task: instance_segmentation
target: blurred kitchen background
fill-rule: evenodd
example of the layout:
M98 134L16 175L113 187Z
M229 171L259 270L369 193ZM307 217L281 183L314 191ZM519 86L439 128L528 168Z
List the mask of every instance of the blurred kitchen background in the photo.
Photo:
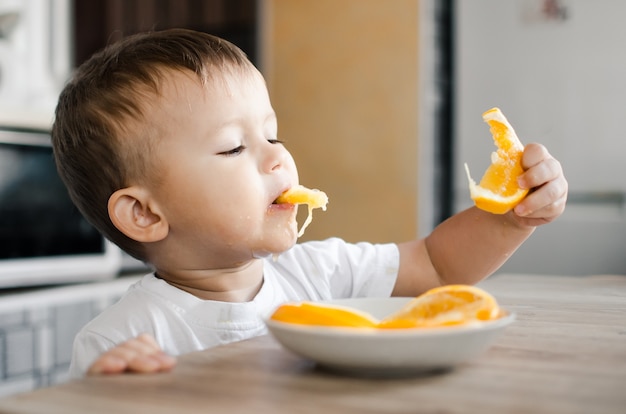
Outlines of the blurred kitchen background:
M66 381L73 336L82 325L115 300L146 269L101 240L89 256L97 265L85 261L85 252L69 250L60 255L45 250L62 236L42 234L38 223L28 219L25 225L34 228L33 242L45 246L33 253L15 248L30 243L15 233L14 216L36 204L23 197L20 204L6 196L10 178L31 167L34 154L51 154L46 144L58 94L76 66L107 44L135 32L183 26L216 34L237 43L265 75L279 122L279 133L299 165L301 183L327 191L330 199L328 212L315 214L315 223L308 228L304 240L339 236L351 241L403 241L427 235L440 221L471 204L462 167L466 161L476 177L487 167L493 143L480 114L495 105L502 109L524 142L541 141L562 163L571 186L566 213L556 222L539 229L500 272L564 274L626 273L626 141L620 124L626 105L626 54L622 47L626 3L620 0L300 0L0 0L0 273L0 396ZM87 223L79 223L67 232L66 220L47 204L60 205L68 199L61 189L41 203L42 212L64 229L63 238L95 237ZM36 184L30 192L35 200L41 193ZM40 166L54 175L53 165Z

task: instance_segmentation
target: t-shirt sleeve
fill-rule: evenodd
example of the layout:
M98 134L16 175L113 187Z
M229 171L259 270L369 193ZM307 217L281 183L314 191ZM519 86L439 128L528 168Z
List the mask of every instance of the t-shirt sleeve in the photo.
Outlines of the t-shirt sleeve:
M113 342L101 336L86 330L82 330L76 337L74 341L72 358L69 372L70 378L79 378L85 375L90 366L94 363L96 359L109 349L115 346Z
M399 266L399 251L396 244L348 243L338 238L332 238L327 240L306 242L298 244L288 251L279 256L275 264L280 274L298 291L296 296L313 300L318 300L353 297L386 297L390 296L397 278Z

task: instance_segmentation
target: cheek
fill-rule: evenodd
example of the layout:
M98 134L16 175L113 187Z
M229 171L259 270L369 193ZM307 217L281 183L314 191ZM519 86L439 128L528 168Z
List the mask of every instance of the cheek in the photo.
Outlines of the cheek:
M165 183L158 189L160 198L166 207L165 213L168 219L173 225L177 224L191 231L195 230L201 232L213 231L221 233L232 232L232 226L244 227L249 219L250 214L254 210L251 199L246 196L247 189L240 189L239 184L224 180L218 180L211 176L200 177L196 176L195 178L183 177Z
M239 185L235 183L220 190L218 195L212 198L221 215L232 220L236 219L240 221L247 222L259 219L266 207L266 197L261 194L261 188L260 184L252 184L252 181Z
M245 211L252 212L257 208L262 196L261 192L263 188L254 175L247 172L245 168L234 169L215 171L203 179L198 179L197 187L195 190L202 199L211 204L211 208L221 215L231 216L236 215L247 215Z
M220 195L216 197L212 197L213 201L209 213L219 224L221 228L225 228L231 233L237 234L239 238L248 238L265 219L264 215L267 207L265 199L259 192L260 186L253 186L247 185L221 189Z

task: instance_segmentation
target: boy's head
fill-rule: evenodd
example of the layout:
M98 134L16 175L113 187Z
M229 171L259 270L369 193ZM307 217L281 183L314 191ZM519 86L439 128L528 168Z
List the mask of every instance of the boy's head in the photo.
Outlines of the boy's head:
M222 128L203 123L205 118L217 120L222 116L245 119L252 125L259 109L269 114L263 124L275 125L275 117L261 76L242 51L226 41L207 34L180 29L131 36L99 52L81 66L61 94L52 131L52 140L58 169L74 202L84 215L108 238L135 257L148 261L146 246L152 242L160 242L169 234L176 234L181 249L186 249L201 238L197 235L186 236L195 226L206 233L209 225L202 229L201 218L192 219L196 207L187 195L202 191L202 181L196 181L198 188L175 196L178 185L170 183L176 173L175 168L189 164L187 182L178 183L183 186L206 175L205 183L215 179L214 174L224 175L216 178L226 182L240 174L241 168L232 172L222 166L224 160L240 155L237 147L256 147L243 141L253 138L234 129L226 135ZM195 161L175 155L177 146L189 148L187 157L199 158L205 149L195 145L205 137L216 141L206 162L206 171L192 170ZM288 173L269 187L273 197L297 181L297 174L291 158L281 145L280 157L288 158ZM245 106L252 94L261 95L260 103L252 111L237 113L237 105ZM264 143L276 144L276 127L270 127L271 132L257 135L266 135ZM260 163L260 157L277 150L264 148L256 153L255 163ZM209 215L213 206L208 196L202 199ZM221 101L237 100L222 111ZM214 201L228 194L212 194ZM207 242L203 248L214 248L215 243ZM239 207L235 206L229 210L214 212L219 215ZM161 194L169 187L172 194ZM186 204L188 212L179 207ZM261 251L264 247L252 247Z

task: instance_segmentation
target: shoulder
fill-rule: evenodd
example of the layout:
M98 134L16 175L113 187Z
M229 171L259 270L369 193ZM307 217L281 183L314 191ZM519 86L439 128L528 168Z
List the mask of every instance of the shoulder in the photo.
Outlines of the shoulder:
M156 328L160 325L167 326L167 322L172 316L172 306L164 305L166 300L159 290L155 290L153 284L158 280L152 275L148 275L130 286L126 293L115 303L107 307L80 330L74 339L72 356L71 371L73 376L81 375L98 356L119 344L137 336L142 333L147 333L155 336Z
M77 341L82 340L100 342L104 344L108 343L112 346L136 336L141 333L154 333L154 327L168 315L178 309L173 303L176 299L170 291L175 293L175 289L153 275L149 274L130 286L117 302L109 306L84 326L77 337Z
M145 315L151 313L154 306L149 294L146 294L146 289L141 285L145 278L132 285L128 289L117 302L107 307L87 324L82 329L77 338L84 337L100 337L108 338L113 342L128 339L128 327L145 318Z

